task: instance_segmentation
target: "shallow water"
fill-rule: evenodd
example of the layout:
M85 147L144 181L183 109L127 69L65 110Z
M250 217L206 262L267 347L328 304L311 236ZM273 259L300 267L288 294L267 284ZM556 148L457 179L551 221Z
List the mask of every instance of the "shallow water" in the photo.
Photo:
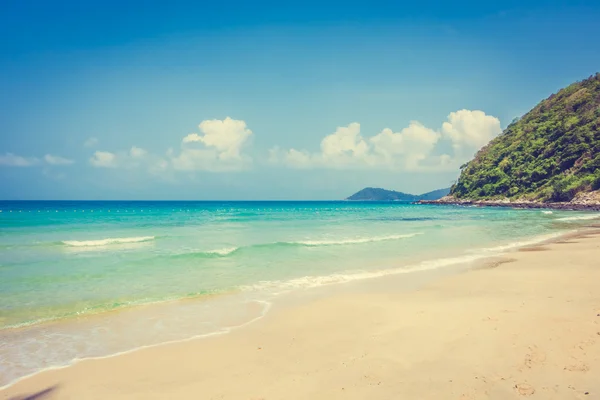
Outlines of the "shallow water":
M588 213L490 208L415 205L400 203L321 202L0 202L0 386L22 376L50 366L67 364L77 358L108 355L143 346L200 335L222 332L263 315L270 301L280 293L312 287L427 269L441 268L499 253L583 226L597 215ZM172 302L179 299L190 299L195 301Z

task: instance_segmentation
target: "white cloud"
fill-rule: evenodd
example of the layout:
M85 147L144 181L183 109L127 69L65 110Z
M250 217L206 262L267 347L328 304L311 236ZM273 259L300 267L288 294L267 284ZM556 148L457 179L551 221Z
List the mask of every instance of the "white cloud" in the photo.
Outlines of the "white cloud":
M207 147L216 149L218 153L218 158L223 160L240 158L240 152L241 148L252 133L243 120L234 120L227 116L224 120L208 120L202 121L199 125L199 129L203 134L202 136L195 133L190 134L183 138L183 144L198 142L203 144Z
M484 145L501 132L499 119L477 110L460 110L449 114L439 130L430 128L417 121L412 121L404 128L396 132L387 127L373 136L363 136L360 123L355 122L339 127L321 140L319 151L313 152L296 148L282 149L276 146L269 150L269 162L274 165L283 164L293 168L305 168L359 169L364 168L415 171L453 169L469 159L475 150ZM182 138L179 150L168 149L164 156L153 154L138 146L133 146L129 150L117 152L96 151L90 159L90 164L97 167L112 168L146 168L150 173L170 176L177 171L239 171L252 165L252 158L244 151L253 134L244 121L227 117L222 120L204 120L199 125L199 133L191 133ZM44 158L50 163L48 157L60 158L48 155Z
M407 169L416 169L421 161L428 157L439 140L441 135L437 132L424 126L420 123L416 121L411 121L409 126L396 133L387 127L380 133L369 140L373 146L373 152L378 156L378 162L391 168L398 167L403 167Z
M325 137L321 143L321 152L312 154L303 150L292 149L285 151L275 148L271 149L271 160L275 162L282 161L293 168L303 168L320 167L340 169L353 168L372 168L413 169L418 167L419 162L428 156L440 138L441 134L424 126L417 122L413 121L405 128L399 132L394 132L390 129L386 128L376 135L366 139L360 135L360 123L352 123L345 127L338 127L335 132Z
M213 149L197 148L182 148L179 154L171 156L170 161L172 166L175 170L186 171L193 171L198 170L215 172L236 171L244 169L251 164L251 159L243 157L233 159L221 159L221 154Z
M117 159L117 155L113 153L109 152L101 151L96 151L93 156L89 160L92 165L96 167L107 168L115 168L118 166Z
M480 111L461 110L450 114L440 130L431 129L416 121L411 121L408 126L397 132L387 127L379 133L369 138L361 136L359 123L354 122L345 127L338 127L335 132L324 137L317 153L294 149L284 150L274 146L269 152L269 162L274 163L282 163L294 168L330 168L341 169L364 168L402 170L435 170L456 168L470 157L475 151L501 132L499 120ZM443 147L444 142L449 143L454 151L453 155L445 154Z
M317 167L340 168L349 168L358 165L369 164L371 161L370 147L360 134L360 123L353 122L344 127L338 127L335 132L327 136L320 143L321 152L312 154L304 150L299 150L292 148L288 150L282 150L276 146L269 150L269 160L273 163L278 163L282 162L293 168L312 168Z
M151 162L154 157L150 155L147 150L133 145L128 152L123 152L123 151L115 153L104 151L96 151L90 159L90 164L96 167L107 168L134 168Z
M24 157L16 155L12 153L5 153L4 155L0 155L0 165L8 166L23 167L27 167L36 165L40 163L40 160L34 157Z
M187 171L198 170L210 170L212 165L216 163L217 159L217 154L215 151L202 149L182 149L180 153L171 157L170 159L174 169Z
M489 141L502 132L500 125L500 121L495 117L487 115L482 111L476 110L472 111L463 109L449 114L448 121L443 123L442 128L443 135L451 140L456 151L469 150L476 150L487 144Z
M358 160L366 161L369 154L369 146L365 141L360 134L360 123L353 122L346 127L338 127L334 133L325 137L321 143L321 156L324 164L332 166L341 166L353 164Z
M174 169L189 171L195 170L220 171L231 171L243 169L251 163L250 157L242 153L242 149L253 133L243 120L235 120L227 117L223 120L205 120L198 125L202 134L192 133L183 138L181 150L177 155L171 150L166 154L170 159Z
M342 155L350 155L354 157L359 157L365 154L368 150L368 146L360 135L360 123L353 122L346 127L338 127L334 133L324 138L321 143L321 149L324 155L328 158L335 158Z
M147 152L145 149L134 146L130 149L130 151L129 153L132 158L143 158L146 154L147 156Z
M294 149L290 149L286 154L286 159L288 163L299 168L306 168L310 167L313 162L311 155L305 151L298 151Z
M274 165L282 163L286 164L292 167L300 169L305 168L312 168L316 166L318 160L314 160L312 155L305 151L299 151L294 149L290 149L286 151L282 150L277 145L269 150L268 162Z
M73 160L58 156L55 156L50 154L46 154L44 157L45 162L51 165L69 165L74 163L74 161Z
M84 142L84 146L87 147L92 147L96 146L99 142L99 140L98 139L94 137L90 137Z
M251 158L247 155L243 154L242 150L253 133L242 120L235 120L228 117L222 120L206 120L199 123L200 134L192 133L184 137L181 142L181 147L178 152L168 148L165 157L153 154L138 146L133 146L127 151L122 151L114 153L103 151L96 151L90 159L92 166L108 168L131 168L144 167L154 174L164 174L172 170L187 171L203 170L216 172L241 170L251 164Z
M0 165L22 167L27 167L39 165L43 162L49 165L69 165L74 163L74 161L63 157L47 154L43 157L41 159L36 157L26 157L20 156L10 153L5 153L5 155L0 155Z

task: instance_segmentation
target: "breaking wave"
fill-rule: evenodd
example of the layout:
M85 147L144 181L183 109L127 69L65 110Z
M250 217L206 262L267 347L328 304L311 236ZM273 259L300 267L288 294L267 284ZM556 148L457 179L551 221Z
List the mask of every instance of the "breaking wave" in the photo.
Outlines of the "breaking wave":
M586 215L567 217L557 218L556 221L570 221L587 220L591 220L595 219L600 218L600 214L595 214L593 215Z
M397 240L402 239L409 238L422 234L420 233L414 233L410 234L396 235L380 236L370 237L354 238L334 240L308 240L304 241L288 242L292 244L315 247L318 246L331 246L336 245L357 244L375 242L393 240Z
M136 237L114 238L109 238L96 240L78 241L62 241L61 243L67 246L76 247L106 246L108 245L115 244L139 243L142 242L151 241L155 239L155 236L144 236L140 237Z

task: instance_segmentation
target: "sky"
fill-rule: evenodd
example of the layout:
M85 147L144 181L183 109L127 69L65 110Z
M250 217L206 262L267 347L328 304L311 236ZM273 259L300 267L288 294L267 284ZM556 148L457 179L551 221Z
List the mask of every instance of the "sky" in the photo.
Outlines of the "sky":
M507 1L497 2L449 1L288 2L276 1L106 1L101 2L4 0L0 20L0 199L54 199L311 200L342 199L369 185L416 194L450 186L459 175L460 167L505 127L549 95L600 70L600 3L596 1Z

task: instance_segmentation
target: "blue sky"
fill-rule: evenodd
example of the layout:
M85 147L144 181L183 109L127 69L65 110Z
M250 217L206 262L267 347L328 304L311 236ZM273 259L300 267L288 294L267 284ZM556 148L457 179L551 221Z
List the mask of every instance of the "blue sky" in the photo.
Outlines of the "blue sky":
M4 1L0 19L0 197L4 199L339 199L369 185L416 193L449 186L458 175L458 167L517 116L524 114L543 98L574 81L582 79L600 70L600 51L597 44L600 5L593 1L509 1L497 2L377 2L201 2L183 1L157 2Z

